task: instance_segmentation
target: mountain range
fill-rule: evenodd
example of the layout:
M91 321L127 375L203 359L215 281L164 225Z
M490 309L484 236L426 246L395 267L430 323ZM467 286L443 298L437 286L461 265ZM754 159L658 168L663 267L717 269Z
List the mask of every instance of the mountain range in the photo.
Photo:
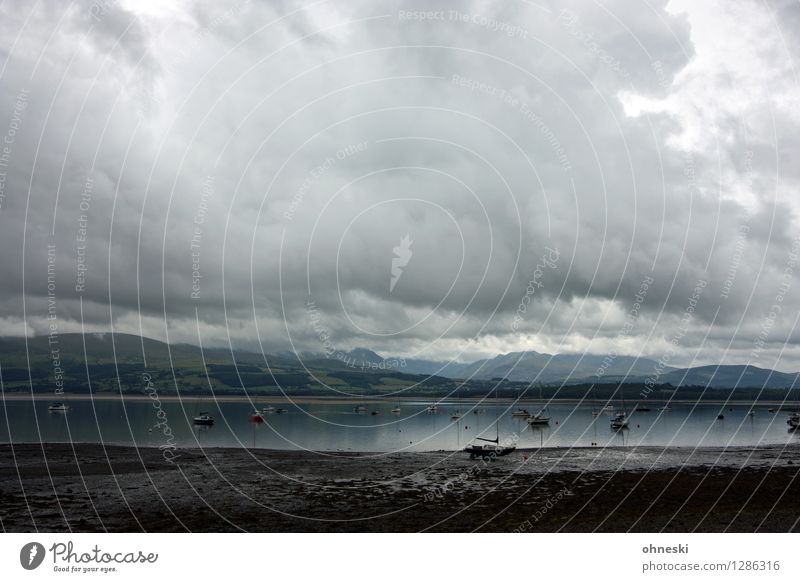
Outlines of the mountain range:
M166 381L182 378L182 383L200 388L209 382L207 375L227 386L280 386L284 381L296 386L310 386L340 382L347 385L373 385L384 381L417 383L425 379L430 384L447 380L489 381L493 380L550 385L573 384L643 383L649 380L656 384L675 386L708 386L714 388L787 388L799 385L800 374L780 372L749 365L709 365L687 368L662 366L654 359L590 354L547 354L534 351L514 352L466 363L384 357L367 348L360 348L331 357L318 353L288 353L264 355L242 350L232 351L224 348L203 349L189 344L170 344L134 335L117 333L113 334L60 334L55 344L49 343L46 335L25 339L0 336L0 376L6 388L21 389L29 381L45 383L54 376L53 350L57 349L58 363L65 373L86 390L101 386L112 390L114 385L141 382L136 377L146 370L158 370ZM87 386L87 369L93 385Z

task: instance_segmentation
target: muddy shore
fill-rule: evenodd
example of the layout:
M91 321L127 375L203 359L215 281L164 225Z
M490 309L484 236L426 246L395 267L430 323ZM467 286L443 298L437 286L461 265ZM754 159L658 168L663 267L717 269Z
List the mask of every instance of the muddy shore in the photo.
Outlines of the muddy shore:
M234 449L180 449L172 463L157 449L84 444L0 445L0 521L3 531L256 531L277 532L354 531L401 532L434 531L700 532L784 532L797 530L800 516L800 446L714 449L662 448L542 449L522 451L486 463L452 451L369 455Z

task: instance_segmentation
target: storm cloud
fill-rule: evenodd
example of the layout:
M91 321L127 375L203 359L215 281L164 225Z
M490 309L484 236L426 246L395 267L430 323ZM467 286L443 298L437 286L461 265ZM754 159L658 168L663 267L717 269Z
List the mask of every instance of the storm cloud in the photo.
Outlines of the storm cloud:
M322 351L324 340L341 350L364 346L388 355L462 361L514 350L672 355L671 364L747 363L784 370L799 370L800 242L797 226L799 123L797 5L790 2L606 2L602 4L533 2L259 2L173 4L108 0L84 5L4 3L0 23L1 248L0 317L2 335L47 334L55 308L58 331L124 331L175 342L279 351Z

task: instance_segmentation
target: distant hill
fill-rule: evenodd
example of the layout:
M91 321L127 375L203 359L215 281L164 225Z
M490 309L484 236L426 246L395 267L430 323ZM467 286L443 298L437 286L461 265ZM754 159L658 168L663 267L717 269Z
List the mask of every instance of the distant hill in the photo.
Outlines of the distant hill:
M328 357L318 353L264 355L246 351L221 348L205 349L186 344L170 344L129 334L59 334L57 344L50 345L46 336L30 338L26 342L24 338L0 338L0 369L6 390L24 389L31 381L37 389L47 390L52 386L53 368L51 348L56 348L68 385L75 391L103 391L141 388L143 373L148 372L164 389L209 390L209 384L219 390L289 386L296 390L313 390L331 386L354 387L379 390L387 386L441 386L467 380L474 386L490 387L498 380L522 384L539 383L554 385L641 383L657 370L657 361L626 356L612 357L594 354L548 354L531 351L509 353L468 363L442 362L419 359L385 358L366 347ZM681 369L665 366L655 378L656 383L675 386L708 386L714 388L777 388L800 387L800 375L741 365L715 365Z
M503 379L520 382L565 383L604 383L641 382L650 377L657 383L678 386L708 386L714 388L751 388L756 387L779 388L800 387L800 373L785 373L746 365L712 365L689 368L659 367L656 360L626 356L613 357L593 354L549 354L532 351L509 353L469 363L443 362L415 359L404 360L405 364L399 371L411 374L435 374L449 378L482 380ZM371 350L360 348L348 353L354 361L381 362L383 358ZM399 360L389 357L386 362Z
M711 365L678 370L663 375L659 378L659 382L667 382L676 386L693 385L699 385L723 388L740 388L755 387L778 388L800 387L800 379L798 373L785 373L748 365Z

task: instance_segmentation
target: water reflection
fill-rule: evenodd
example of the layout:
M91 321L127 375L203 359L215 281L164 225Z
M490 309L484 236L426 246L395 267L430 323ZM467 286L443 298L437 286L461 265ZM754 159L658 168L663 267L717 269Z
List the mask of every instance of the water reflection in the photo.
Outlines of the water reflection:
M523 418L510 414L518 407L504 404L444 404L431 413L426 402L373 404L363 413L355 412L353 404L305 403L287 405L282 415L266 408L262 411L263 423L248 422L253 406L245 402L203 403L202 408L216 418L213 426L193 425L192 418L198 413L179 402L162 402L158 411L147 401L70 401L70 411L48 413L46 402L6 401L0 419L0 439L4 442L100 442L146 446L161 446L169 440L180 447L247 447L341 451L453 450L462 448L477 436L514 435L520 448L539 447L664 445L681 446L743 446L763 444L784 444L798 438L793 429L787 430L787 413L770 413L767 406L673 405L667 410L654 406L649 409L630 412L628 428L614 431L610 428L611 409L595 414L591 406L552 403L549 407L550 423L543 426L531 425ZM540 409L534 402L524 407L532 411Z

